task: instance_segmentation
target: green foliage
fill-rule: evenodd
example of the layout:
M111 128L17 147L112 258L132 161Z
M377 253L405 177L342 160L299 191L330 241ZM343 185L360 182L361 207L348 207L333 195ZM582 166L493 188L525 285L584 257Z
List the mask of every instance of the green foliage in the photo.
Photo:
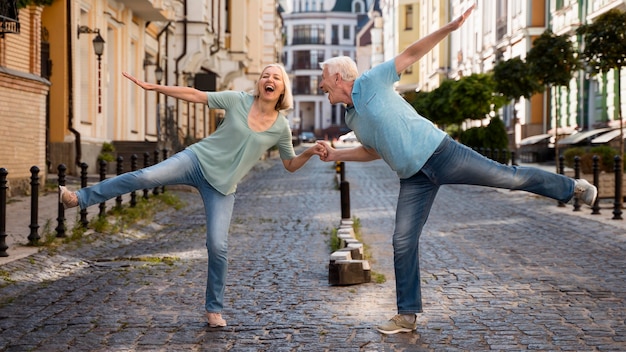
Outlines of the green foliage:
M55 0L17 0L17 7L18 9L26 7L30 5L41 6L50 6L53 2Z
M504 149L508 149L508 137L507 133L506 128L502 120L498 117L493 117L489 124L485 129L483 136L483 145L485 148L489 148L493 150L497 149L500 150Z
M503 122L497 117L493 117L488 126L482 127L473 127L462 132L459 139L461 143L471 148L489 148L492 150L504 150L508 149L508 136Z
M492 78L491 74L474 74L461 78L452 88L450 103L452 107L459 111L462 116L473 120L480 120L485 118L494 108L496 109L502 106L503 102L497 99L497 97L493 94L495 90L495 83Z
M516 101L521 97L529 98L534 94L540 92L542 88L537 81L532 78L530 74L530 68L528 64L518 57L504 61L500 61L494 68L493 73L493 77L495 84L495 90L503 95L507 99Z
M551 30L547 30L533 42L533 46L529 51L526 58L531 76L542 86L567 86L572 78L574 72L578 67L578 63L574 49L568 35L557 36Z
M584 44L582 54L583 59L592 73L607 72L612 69L616 69L626 66L626 12L622 12L616 9L613 9L601 15L591 23L580 26L577 30L577 34L584 36Z
M591 174L593 171L593 156L597 155L599 159L598 164L599 170L609 173L614 172L614 157L620 154L612 147L604 145L605 146L596 146L591 148L579 147L568 148L563 154L565 165L570 168L574 168L574 159L577 155L580 160L579 162L581 171L586 174Z
M482 142L483 144L483 135L485 131L484 127L473 127L468 129L467 129L460 134L459 141L463 144L471 148L478 148L483 147Z
M458 123L462 122L464 118L461 111L452 106L451 100L453 88L456 84L456 81L452 80L444 80L439 87L429 93L426 103L428 104L428 111L429 115L425 117L440 125L444 125Z
M103 160L107 162L108 163L115 161L115 150L114 146L110 143L105 142L102 146L100 154L98 156L98 161Z

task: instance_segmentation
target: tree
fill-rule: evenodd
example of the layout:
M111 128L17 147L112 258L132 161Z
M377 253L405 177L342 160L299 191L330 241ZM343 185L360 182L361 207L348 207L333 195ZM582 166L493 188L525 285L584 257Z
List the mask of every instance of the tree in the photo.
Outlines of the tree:
M462 116L473 120L481 120L486 118L493 110L503 106L504 102L500 97L494 95L495 85L491 74L474 74L461 78L453 88L451 94L451 105L456 109L460 111Z
M533 46L527 54L526 61L529 66L529 73L540 85L549 90L553 86L564 86L569 88L569 84L578 66L576 54L572 44L567 35L556 36L551 30L545 30L542 35L533 41ZM560 123L560 95L556 95L558 100L557 105L555 128L555 154L558 168L559 153L558 148L558 127Z
M506 98L516 102L522 97L529 99L533 94L543 91L541 85L530 75L530 66L519 57L517 57L504 61L498 62L494 68L493 77L495 84L495 90Z
M443 81L439 87L438 87L429 94L427 102L429 106L428 110L430 114L428 117L433 122L443 126L450 124L460 124L464 119L463 113L453 106L452 99L452 93L456 84L458 84L458 81L448 79Z
M583 35L583 49L581 53L584 61L592 74L604 73L605 77L609 71L614 70L617 84L617 107L620 123L620 157L624 157L624 148L623 121L621 109L621 87L620 72L622 67L626 66L626 13L613 9L599 16L593 23L580 26L577 30L578 34ZM619 200L621 206L623 195L622 189L620 189ZM623 172L623 167L619 171L619 176L621 179Z
M493 73L493 77L495 84L495 91L501 94L507 99L512 102L513 110L514 127L513 129L515 134L515 125L517 125L517 114L515 108L521 97L528 99L534 94L539 92L543 89L536 80L531 77L529 65L519 57L516 57L505 61L498 62L494 68Z

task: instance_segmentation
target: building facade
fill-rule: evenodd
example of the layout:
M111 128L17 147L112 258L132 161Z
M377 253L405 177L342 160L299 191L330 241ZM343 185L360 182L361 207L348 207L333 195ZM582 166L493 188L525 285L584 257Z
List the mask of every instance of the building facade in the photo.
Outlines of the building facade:
M342 104L331 105L325 95L319 88L321 73L320 63L327 59L338 56L348 56L356 60L356 37L360 28L359 23L364 24L368 21L367 13L374 2L364 0L310 1L294 0L287 3L284 19L284 60L287 71L291 74L295 107L289 115L291 127L297 135L302 131L313 131L318 138L334 138L343 132L345 108Z
M211 92L228 89L251 91L265 65L282 59L282 10L277 0L233 0L211 1L169 0L78 0L32 1L43 5L16 9L15 0L8 0L11 6L12 23L2 13L3 27L12 31L0 34L0 128L9 146L0 149L0 166L9 170L11 186L15 190L17 184L27 185L30 177L29 169L33 164L46 173L56 173L58 164L66 165L68 175L79 175L82 162L88 164L88 173L98 173L98 157L106 143L122 148L127 148L142 157L142 151L167 148L172 153L208 135L216 129L223 114L200 104L191 104L144 91L122 76L122 72L127 72L142 80L171 85L187 85ZM10 13L9 9L2 5L0 11ZM131 163L125 159L125 172Z

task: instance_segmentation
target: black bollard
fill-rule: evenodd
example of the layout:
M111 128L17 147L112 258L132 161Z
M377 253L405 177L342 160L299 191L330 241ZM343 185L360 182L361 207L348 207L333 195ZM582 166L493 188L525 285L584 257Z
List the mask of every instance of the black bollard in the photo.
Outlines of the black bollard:
M29 244L32 245L36 245L40 238L38 231L39 227L38 222L38 211L39 189L39 176L38 176L40 169L36 166L32 166L30 170L31 174L31 222L29 226L30 232L28 236Z
M592 168L593 172L593 182L594 186L598 189L598 193L600 191L599 184L599 176L600 172L599 163L599 157L596 155L594 155L592 160L593 160ZM596 214L594 215L600 214L599 197L598 195L592 207L592 214Z
M158 149L157 148L154 152L154 164L156 164L160 161L159 160L160 153ZM153 190L153 195L158 195L159 193L159 187L155 187Z
M575 179L580 179L580 157L575 155L574 160L574 165ZM574 197L574 207L573 211L580 211L581 206L580 201L578 197Z
M341 182L345 181L345 162L341 161L339 162L339 166L340 182Z
M9 255L7 252L8 247L6 243L6 219L7 189L7 179L8 171L4 168L0 168L0 257L8 257Z
M146 168L150 166L150 155L148 152L144 152L144 168ZM147 189L143 189L143 197L144 199L148 199L149 197L149 190Z
M168 150L167 148L163 148L162 152L163 158L162 160L166 160L168 157ZM165 186L162 186L161 191L161 193L164 193L165 191Z
M618 154L614 158L615 187L614 207L613 214L613 220L622 220L622 212L621 208L622 204L621 194L622 186L621 168L622 168L621 158Z
M89 165L84 162L83 161L80 165L81 169L81 188L83 188L87 187L88 175L88 166ZM87 217L88 213L87 209L80 209L80 222L84 229L88 227L88 221Z
M56 237L61 238L66 237L65 216L65 209L62 203L59 200L58 204L58 208L57 225L56 229L55 229L57 233ZM66 186L66 174L67 167L63 164L58 165L58 186Z
M116 171L116 175L120 176L123 172L123 158L122 156L118 156L117 159ZM122 204L122 199L123 201L122 195L120 195L116 197L116 208L121 208Z
M518 165L516 159L516 153L515 151L511 151L511 164L512 166L516 166Z
M132 154L131 157L131 171L136 171L137 169L137 156L136 154ZM136 192L134 189L131 193L130 205L131 207L135 207L136 205Z
M100 181L104 181L106 178L107 167L107 163L106 161L101 159L99 164L100 172ZM106 215L106 202L101 202L99 205L99 217L102 217Z
M564 156L562 155L560 155L558 159L558 173L562 175L564 175ZM565 207L565 203L558 201L558 207Z
M349 182L347 181L341 181L340 183L341 205L341 215L342 219L349 219L351 218L350 209L350 205Z

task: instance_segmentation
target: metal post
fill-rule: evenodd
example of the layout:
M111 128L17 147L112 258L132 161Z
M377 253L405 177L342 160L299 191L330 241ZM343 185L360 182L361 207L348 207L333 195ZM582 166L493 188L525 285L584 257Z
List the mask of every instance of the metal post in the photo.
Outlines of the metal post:
M564 175L564 156L562 155L560 155L558 159L559 159L558 164L558 168L559 174ZM558 207L565 207L565 203L558 201Z
M81 188L83 188L87 187L88 173L88 164L87 164L83 162L80 164L81 170ZM87 216L88 212L87 209L81 209L80 212L80 218L81 216L80 222L83 227L83 228L87 228L88 224L88 221Z
M149 167L150 159L150 155L148 152L144 152L144 168L145 168ZM143 189L143 197L144 199L148 199L149 195L149 190L147 189Z
M160 153L158 149L157 148L154 152L154 164L156 164L160 161L159 160ZM153 195L158 195L159 193L159 187L154 187L153 191Z
M347 181L342 181L340 182L341 204L341 215L342 219L349 219L351 218L350 209L350 199L349 182Z
M58 205L58 211L57 222L58 224L56 228L57 235L55 236L61 238L66 237L65 216L65 209L63 204L59 200ZM58 186L65 186L66 184L65 173L67 169L66 164L60 164L58 167Z
M29 226L30 232L28 236L29 244L33 245L37 244L37 243L40 238L38 231L39 226L38 223L38 210L39 188L39 178L38 174L40 170L37 166L32 166L30 170L31 174L31 222Z
M136 171L137 169L137 156L136 154L132 154L131 157L131 171ZM131 207L135 207L136 205L136 192L134 189L131 193L131 197L130 204Z
M7 179L8 171L4 168L0 168L0 257L8 257L9 255L7 252L8 247L6 243L6 219L7 187Z
M599 176L600 172L599 163L599 158L596 154L593 157L592 171L593 169L593 182L594 186L598 189L598 193L600 191L599 186ZM599 197L598 195L592 207L592 214L600 214Z
M100 170L100 182L105 180L106 178L107 167L107 163L106 161L101 159L99 164ZM101 202L99 205L99 217L101 217L105 216L106 212L106 202Z
M574 159L574 163L575 179L580 179L580 157L575 155ZM574 207L573 211L580 211L581 206L580 201L578 197L574 197Z
M123 158L122 156L118 156L117 158L116 171L116 175L120 176L123 172ZM122 204L122 199L123 201L122 195L120 195L116 197L116 206L118 209L121 208Z
M620 198L622 186L621 171L620 173L622 167L621 158L618 154L614 158L615 187L614 207L613 214L614 215L612 219L617 220L622 220L622 209L621 211L622 200Z

